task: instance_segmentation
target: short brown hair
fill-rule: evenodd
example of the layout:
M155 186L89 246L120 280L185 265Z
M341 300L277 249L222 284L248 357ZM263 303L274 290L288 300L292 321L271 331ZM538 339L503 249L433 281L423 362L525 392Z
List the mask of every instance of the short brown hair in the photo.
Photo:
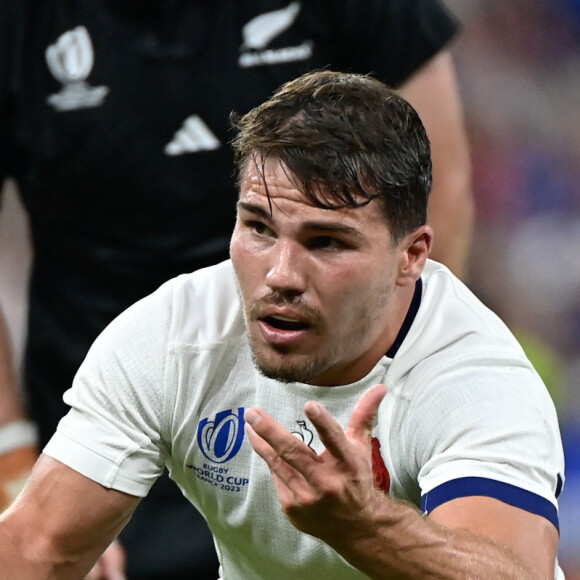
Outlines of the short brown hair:
M376 198L380 200L394 241L426 222L427 204L432 178L432 169L429 142L424 128L415 110L393 90L371 76L315 70L283 85L271 98L242 117L231 116L237 135L232 142L235 155L238 183L249 160L253 161L260 170L268 157L277 158L290 170L290 177L309 200L317 206L328 209L363 206Z

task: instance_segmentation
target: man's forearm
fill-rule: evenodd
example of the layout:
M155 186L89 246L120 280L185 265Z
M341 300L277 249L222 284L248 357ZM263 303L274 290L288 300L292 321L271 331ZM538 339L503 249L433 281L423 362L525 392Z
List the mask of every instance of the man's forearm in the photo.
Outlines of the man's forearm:
M325 449L316 454L261 409L247 409L245 430L253 448L265 461L273 478L282 510L296 528L324 541L353 566L374 580L414 580L418 579L473 580L545 580L553 577L558 545L558 532L552 521L489 496L472 496L455 498L435 507L426 519L413 507L397 502L377 488L372 466L371 429L378 406L387 389L379 384L366 391L356 404L346 430L342 428L321 404L310 401L303 409L317 432Z
M381 508L372 510L371 519L365 519L365 523L355 527L349 526L349 530L327 542L351 564L374 580L391 579L401 580L427 578L485 580L531 580L534 576L510 549L490 539L465 530L449 528L435 524L422 516L413 508L385 498Z
M16 579L25 580L35 580L43 578L50 578L47 564L32 563L27 561L23 554L17 538L12 531L9 526L0 519L0 580L12 580Z
M0 516L0 580L77 580L85 578L97 560L118 535L130 518L139 500L135 497L101 486L61 463L42 454L25 488L13 505ZM120 573L123 562L117 558L118 566L113 562L108 562L107 569Z
M78 580L85 577L90 567L82 561L59 559L52 553L50 543L41 541L34 541L32 534L27 538L16 537L0 523L0 580Z

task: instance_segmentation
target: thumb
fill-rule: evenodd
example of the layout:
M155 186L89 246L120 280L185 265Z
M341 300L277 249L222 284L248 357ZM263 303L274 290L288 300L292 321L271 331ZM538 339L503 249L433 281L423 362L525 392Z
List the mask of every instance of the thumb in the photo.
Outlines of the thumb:
M383 384L377 384L370 388L361 396L354 409L346 431L347 435L355 438L366 437L370 436L379 406L387 392L387 387Z

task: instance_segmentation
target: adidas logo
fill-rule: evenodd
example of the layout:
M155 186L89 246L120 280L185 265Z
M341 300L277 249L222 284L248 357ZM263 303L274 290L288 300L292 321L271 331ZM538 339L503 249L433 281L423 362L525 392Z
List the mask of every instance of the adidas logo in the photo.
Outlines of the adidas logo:
M301 9L301 2L293 1L286 8L262 14L250 20L242 29L243 43L240 50L239 65L243 68L264 65L305 60L311 57L313 51L312 42L306 41L299 45L277 49L266 49L269 43L293 25Z
M220 141L198 115L194 115L187 118L180 129L176 132L171 142L166 145L165 149L165 153L170 156L180 155L186 153L213 150L218 149L221 145Z

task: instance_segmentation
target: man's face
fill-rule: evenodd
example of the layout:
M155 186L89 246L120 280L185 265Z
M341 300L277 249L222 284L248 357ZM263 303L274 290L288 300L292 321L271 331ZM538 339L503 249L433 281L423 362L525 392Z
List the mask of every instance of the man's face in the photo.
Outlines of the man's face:
M285 381L307 382L320 385L338 385L353 382L365 376L391 345L406 313L392 297L398 290L397 280L400 260L404 252L392 243L389 229L376 201L357 209L327 210L315 207L295 188L277 160L268 159L264 173L271 196L271 211L263 180L253 163L249 163L244 173L239 200L237 221L231 244L231 254L243 305L248 333L256 364L266 376Z

